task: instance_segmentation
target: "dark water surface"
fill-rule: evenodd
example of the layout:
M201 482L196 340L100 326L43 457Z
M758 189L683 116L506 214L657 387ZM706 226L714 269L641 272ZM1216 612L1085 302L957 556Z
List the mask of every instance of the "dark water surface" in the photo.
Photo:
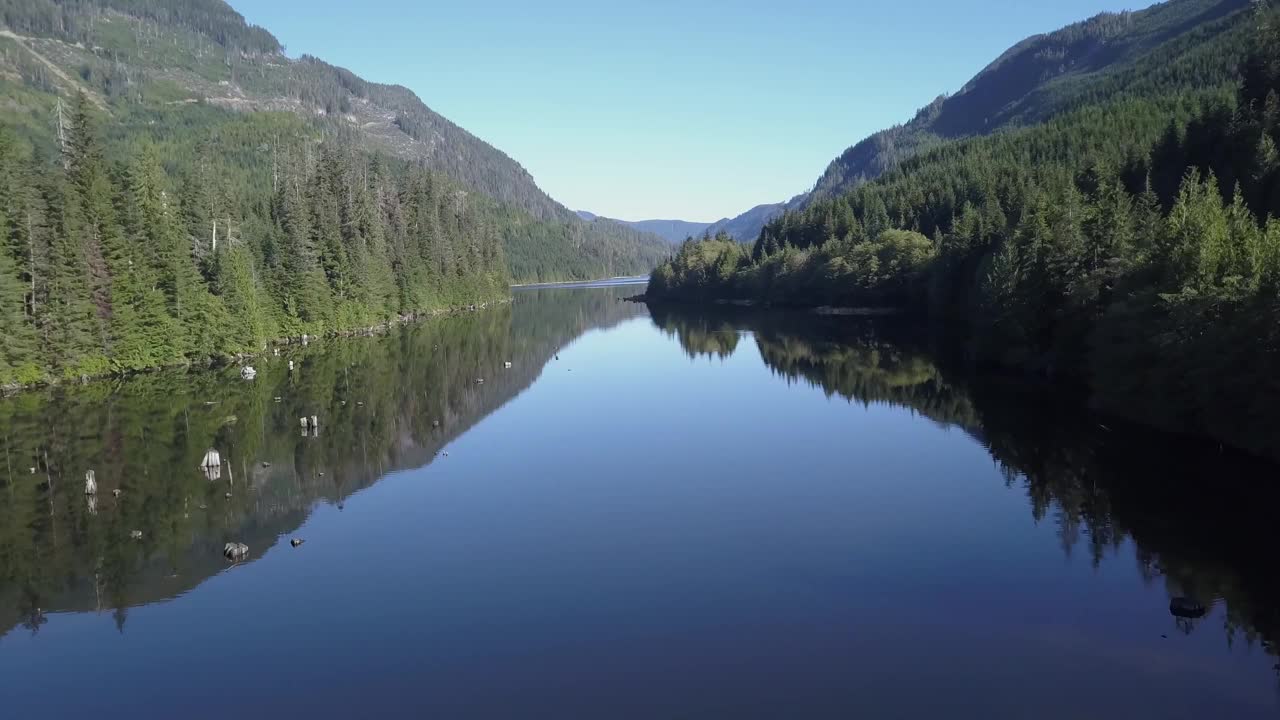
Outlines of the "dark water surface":
M253 383L231 372L153 376L6 399L0 405L0 710L11 718L535 717L540 718L1276 718L1280 702L1276 649L1280 618L1276 576L1275 467L1086 415L1024 388L966 383L943 372L915 344L853 319L654 309L618 301L635 287L519 291L510 305L397 330L387 337L321 343L260 364ZM1180 620L1169 611L1175 596L1204 604L1205 617ZM250 558L232 566L220 554L228 540L248 544ZM214 472L197 468L210 448L227 462ZM95 501L84 495L84 473L92 468L99 487ZM318 417L319 432L301 430L300 416Z

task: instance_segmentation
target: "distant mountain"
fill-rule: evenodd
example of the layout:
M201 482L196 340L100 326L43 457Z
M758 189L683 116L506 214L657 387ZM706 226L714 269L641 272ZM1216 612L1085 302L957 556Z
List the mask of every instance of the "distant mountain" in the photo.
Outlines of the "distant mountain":
M1208 64L1222 64L1223 59L1209 55L1207 41L1235 27L1234 14L1250 6L1252 0L1171 0L1137 12L1105 13L1048 34L1036 35L1013 46L952 95L939 97L907 123L876 133L849 148L829 165L810 191L785 204L786 209L799 209L816 199L838 195L879 176L920 153L952 141L1039 123L1084 105L1143 93L1153 86L1177 84L1179 78L1193 77ZM766 221L780 214L782 206L761 206L712 228L725 228L740 241L755 240ZM1231 75L1235 68L1225 65L1220 68L1223 78Z
M783 213L788 207L787 203L759 205L736 217L723 219L713 224L708 231L713 235L723 232L741 242L750 242L754 241L765 224Z
M654 220L628 221L602 217L590 212L579 210L576 215L587 221L605 220L623 225L644 233L655 235L673 244L678 244L688 238L701 236L708 228L712 227L713 223L703 223L678 220Z

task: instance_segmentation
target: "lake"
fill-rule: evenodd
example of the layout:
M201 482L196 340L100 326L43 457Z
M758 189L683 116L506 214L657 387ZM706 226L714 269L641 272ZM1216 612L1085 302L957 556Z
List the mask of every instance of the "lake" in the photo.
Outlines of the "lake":
M383 337L318 342L257 361L258 378L245 382L235 370L161 374L20 395L0 403L0 707L12 718L226 718L434 716L452 718L849 718L1256 718L1280 712L1280 591L1275 570L1277 467L1218 447L1149 432L1090 414L1065 399L1003 381L972 382L947 371L911 333L866 320L723 309L655 308L624 302L636 286L520 290L510 304L396 329ZM222 557L227 542L245 543L250 555L236 564ZM90 469L98 492L84 494ZM211 449L221 462L200 467Z

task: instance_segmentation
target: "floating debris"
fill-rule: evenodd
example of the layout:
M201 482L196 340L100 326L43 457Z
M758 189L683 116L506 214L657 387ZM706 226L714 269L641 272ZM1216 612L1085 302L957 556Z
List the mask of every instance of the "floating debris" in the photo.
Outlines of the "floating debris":
M281 403L283 398L281 397L275 397L274 400L275 403Z
M441 424L439 420L435 420L434 422L433 420L433 427L438 428L442 425Z
M263 468L269 468L272 466L270 462L264 460L261 464Z
M200 467L203 468L214 468L222 466L222 460L219 452L214 449L210 449L206 453L202 460Z
M304 544L305 540L298 538L293 538L291 542L292 547L296 548Z
M257 372L255 368L251 366L242 367L240 374L242 379L246 381L253 381L257 377Z
M233 495L231 492L226 492L224 497L228 500L232 499Z
M212 458L207 454L205 459L202 463L200 468L202 472L209 481L213 482L221 479L222 471L222 462L219 454L214 451L210 451Z
M249 553L249 547L242 543L229 542L225 544L223 554L229 560L236 562L243 560Z
M294 371L295 367L295 364L293 360L289 360L291 361L288 361L288 368L290 372Z
M513 367L513 363L509 361L504 363L504 368L507 369L512 369Z
M325 477L325 473L323 472L319 472L317 476L322 478Z
M121 496L122 492L123 491L119 489L115 489L111 492L113 493L113 497L118 498Z
M144 537L142 531L138 530L132 530L130 533L130 538L136 541L140 540Z
M88 496L93 496L97 494L98 487L96 481L96 475L94 470L88 470L85 474L85 485L84 494Z

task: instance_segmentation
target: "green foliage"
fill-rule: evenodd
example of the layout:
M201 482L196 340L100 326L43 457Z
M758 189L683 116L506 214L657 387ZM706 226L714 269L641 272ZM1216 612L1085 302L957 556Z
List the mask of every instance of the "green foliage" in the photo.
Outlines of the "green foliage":
M0 359L0 385L140 370L262 351L269 340L304 334L316 336L360 330L406 317L504 296L509 282L501 240L486 202L475 202L447 181L424 170L371 158L353 146L323 144L317 159L307 136L277 146L270 161L217 151L224 147L242 151L246 136L275 129L272 118L225 123L209 138L161 133L149 139L132 131L105 145L99 118L83 94L70 112L63 157L46 161L12 138L0 140L0 191L7 201L0 219L4 240L0 271L0 321L13 341Z

